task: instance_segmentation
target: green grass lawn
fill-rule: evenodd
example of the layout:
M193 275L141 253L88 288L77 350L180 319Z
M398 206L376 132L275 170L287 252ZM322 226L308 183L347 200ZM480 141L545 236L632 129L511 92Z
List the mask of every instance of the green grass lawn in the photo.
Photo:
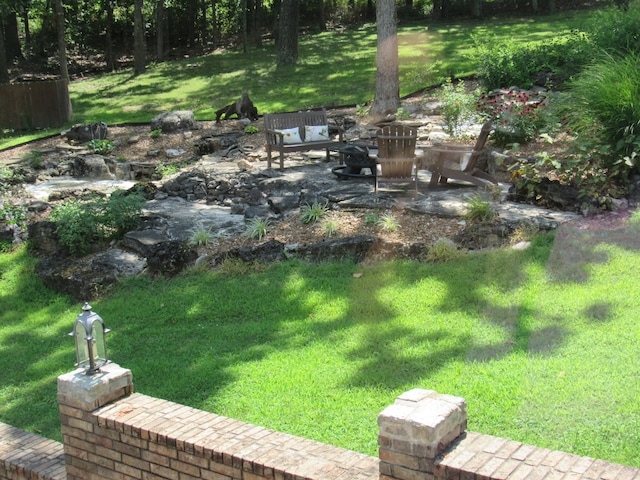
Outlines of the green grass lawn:
M268 43L262 48L252 48L245 54L238 51L225 51L203 56L150 65L145 74L134 77L130 69L72 82L70 92L74 114L73 123L103 121L109 124L147 122L158 113L169 110L186 109L194 111L198 120L209 120L215 118L214 112L240 97L244 90L249 92L260 113L292 111L308 108L363 104L374 100L375 86L376 27L369 25L360 28L318 33L300 37L298 65L275 68L276 51L273 43ZM510 19L489 19L485 21L441 22L406 25L399 28L400 81L402 96L427 87L440 84L448 77L468 76L476 71L473 55L475 38L485 42L508 38L520 43L537 42L558 37L580 26L590 12L572 12L558 15ZM0 136L0 150L34 138L21 132L8 132Z
M377 450L377 415L402 392L419 387L464 397L469 405L469 429L538 445L640 467L640 358L638 348L640 307L639 296L640 241L636 229L596 233L563 227L556 235L541 238L527 251L501 250L470 255L461 260L444 264L382 263L376 265L283 263L244 274L190 273L171 280L143 278L130 280L92 306L112 330L108 337L110 358L133 372L136 391L301 436L375 455ZM33 274L34 259L22 250L0 254L0 420L59 440L55 377L74 368L73 340L66 336L82 306L45 289Z

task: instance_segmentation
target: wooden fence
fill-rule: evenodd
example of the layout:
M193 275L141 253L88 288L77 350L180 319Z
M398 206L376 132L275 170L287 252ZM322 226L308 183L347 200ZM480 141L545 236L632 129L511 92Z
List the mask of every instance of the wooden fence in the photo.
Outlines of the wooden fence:
M62 80L41 81L7 84L0 85L0 128L21 129L60 127L72 119L73 114L68 89L68 84Z

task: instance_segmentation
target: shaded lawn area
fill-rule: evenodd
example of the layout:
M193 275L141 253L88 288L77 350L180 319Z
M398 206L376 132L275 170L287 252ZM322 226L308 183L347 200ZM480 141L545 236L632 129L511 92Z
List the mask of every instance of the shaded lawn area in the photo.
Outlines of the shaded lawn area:
M137 76L129 69L71 82L70 89L75 123L103 121L110 125L147 122L155 115L164 111L185 109L194 111L198 120L215 119L215 111L240 97L247 90L261 114L315 108L362 104L372 101L375 93L376 25L367 25L360 28L322 32L300 37L298 65L276 68L276 51L273 43L267 43L261 48L252 48L246 53L231 50L221 51L208 55L149 65L146 73ZM542 41L563 36L572 29L578 28L591 13L583 11L531 18L504 18L479 21L419 23L399 27L400 87L403 96L443 82L448 78L472 75L478 67L473 57L475 41L486 42L507 39L519 44ZM0 149L25 142L34 136L0 132ZM57 132L50 130L36 135L52 134Z
M238 274L192 273L172 280L139 278L122 285L110 296L92 304L112 331L108 338L111 359L133 372L136 391L279 430L373 455L377 452L377 415L402 392L419 387L464 397L469 405L469 429L546 447L640 467L640 383L638 278L634 273L640 266L637 231L587 232L566 227L553 236L541 238L527 251L501 250L470 255L459 261L436 265L392 262L373 265L285 263ZM55 378L73 368L73 341L66 336L82 306L46 290L32 274L34 260L23 252L0 255L0 420L59 440Z

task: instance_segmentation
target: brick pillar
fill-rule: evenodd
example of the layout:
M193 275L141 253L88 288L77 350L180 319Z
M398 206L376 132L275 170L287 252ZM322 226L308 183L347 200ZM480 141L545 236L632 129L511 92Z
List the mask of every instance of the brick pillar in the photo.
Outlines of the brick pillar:
M454 440L466 431L467 419L467 407L464 398L441 394L431 390L415 389L398 396L394 404L388 407L378 416L379 434L380 480L434 480L434 460Z
M92 375L86 375L85 370L81 369L59 376L57 380L59 409L65 456L67 475L67 480L86 480L103 478L100 465L95 460L99 458L96 454L98 450L108 448L110 439L96 436L97 423L92 413L96 409L127 395L133 392L132 374L130 370L122 368L116 364L110 363L103 367L99 373Z

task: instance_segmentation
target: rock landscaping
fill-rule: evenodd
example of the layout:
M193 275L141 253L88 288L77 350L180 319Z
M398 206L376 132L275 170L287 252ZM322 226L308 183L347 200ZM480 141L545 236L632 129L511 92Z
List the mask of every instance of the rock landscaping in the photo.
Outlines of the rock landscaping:
M332 173L340 160L336 151L327 162L325 151L302 152L288 156L284 170L267 169L261 120L252 123L248 119L213 122L192 122L188 111L157 116L152 125L129 127L109 127L107 137L114 145L109 153L100 154L57 137L0 153L0 161L11 166L28 185L32 218L28 236L36 254L43 255L37 271L48 285L85 301L99 295L123 277L144 273L174 275L193 264L216 266L227 260L269 262L295 258L310 262L344 260L357 262L396 258L424 261L431 247L445 242L455 249L473 250L508 245L516 231L527 225L537 231L554 229L561 223L579 219L576 211L553 210L508 201L511 184L504 168L508 161L487 155L485 161L502 182L499 190L486 194L497 214L494 221L478 224L464 219L468 199L482 193L477 187L455 183L429 190L429 171L419 170L419 195L413 195L412 189L386 190L373 194L373 180L341 179ZM56 243L55 227L47 218L55 203L92 194L104 195L116 188L141 190L147 200L139 229L126 233L123 239L81 258L73 257ZM427 102L418 106L406 105L411 117L403 121L419 128L420 144L427 152L422 161L428 163L428 142L442 134L437 118ZM349 110L329 111L329 122L342 128L348 141L368 142L378 126L366 124ZM326 209L320 222L305 225L300 218L301 207L321 204ZM247 234L252 218L265 222L265 235L253 238ZM206 241L194 242L196 231L205 232ZM248 133L247 124L256 128L258 133Z

